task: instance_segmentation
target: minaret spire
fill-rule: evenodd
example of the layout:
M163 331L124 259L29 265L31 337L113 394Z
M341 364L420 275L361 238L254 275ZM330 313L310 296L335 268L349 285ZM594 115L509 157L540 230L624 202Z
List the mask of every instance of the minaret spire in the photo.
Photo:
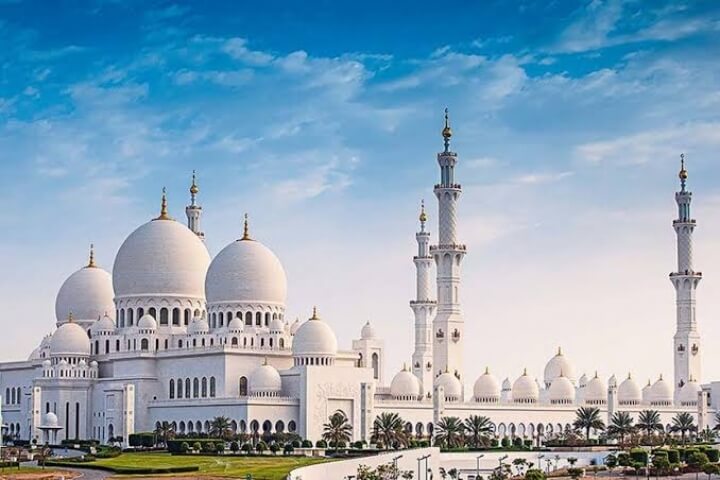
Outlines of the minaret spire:
M428 217L425 211L424 201L421 201L421 209L419 217L420 229L416 234L416 239L418 246L417 254L413 259L416 269L416 298L410 302L410 306L414 313L415 321L414 337L415 345L412 360L412 373L420 380L422 396L433 391L433 356L432 333L432 322L436 309L436 302L431 297L431 274L433 259L430 253L430 232L426 231L425 227Z
M434 372L438 373L448 367L463 382L463 348L464 324L459 297L461 271L460 265L466 253L466 247L457 240L457 206L462 190L460 185L455 182L454 170L458 160L457 154L450 150L450 139L453 133L450 127L448 110L445 109L445 125L442 131L444 142L444 151L437 155L437 160L440 167L440 182L433 189L438 202L438 244L430 247L430 253L434 258L436 266L437 306L437 314L433 322L434 339L433 350Z
M87 268L95 268L96 266L94 251L94 244L91 243L90 246L89 257L89 261L87 265Z
M161 208L160 215L153 220L172 220L168 213L166 190L164 186L162 189Z
M241 239L242 240L252 240L249 234L249 226L248 215L246 212L244 215L244 220L243 235Z
M696 289L702 278L702 272L695 271L693 263L693 235L696 224L696 220L692 218L690 208L693 194L687 188L688 173L686 169L684 154L681 154L681 163L678 175L680 182L680 191L675 193L675 197L678 208L678 218L672 222L677 238L677 271L670 274L670 279L676 290L676 332L674 336L674 385L676 393L691 377L699 382L701 377L700 346L700 335L697 327L696 312Z
M193 169L192 178L192 182L189 190L191 198L190 204L185 208L188 223L187 224L188 228L196 234L200 239L204 241L204 232L201 231L200 224L200 219L202 212L202 207L197 202L197 195L199 192L196 176L196 171Z

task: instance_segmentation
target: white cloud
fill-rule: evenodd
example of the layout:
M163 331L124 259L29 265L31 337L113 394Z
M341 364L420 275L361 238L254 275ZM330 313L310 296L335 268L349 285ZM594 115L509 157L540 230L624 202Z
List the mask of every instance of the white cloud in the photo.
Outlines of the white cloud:
M561 172L531 173L519 175L512 180L515 183L527 185L535 185L556 182L573 175L573 172L569 171L565 171Z
M172 76L174 82L179 85L188 85L200 82L207 82L226 87L237 87L245 85L254 78L254 73L252 69L247 69L228 71L211 70L203 71L185 70L176 71Z
M243 38L235 37L225 41L222 47L223 51L235 59L251 65L267 65L275 59L272 54L256 50L252 50L247 47L247 40Z

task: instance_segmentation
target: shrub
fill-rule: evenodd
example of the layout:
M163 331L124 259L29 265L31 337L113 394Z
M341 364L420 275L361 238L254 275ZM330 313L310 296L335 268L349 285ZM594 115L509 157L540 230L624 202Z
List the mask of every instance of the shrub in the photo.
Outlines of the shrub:
M510 447L511 443L511 442L510 438L506 437L503 437L501 441L501 445L503 448L507 448Z
M263 441L259 441L255 448L258 453L263 453L266 449L267 451L267 444Z
M248 453L252 450L252 446L248 443L244 443L241 448L242 451L246 453Z
M680 452L676 449L668 449L667 451L668 459L671 464L676 464L680 462Z
M567 471L568 474L571 478L576 479L583 475L583 470L580 468L568 468Z
M239 451L240 447L237 441L232 441L230 444L230 448L231 452L236 453Z
M201 445L201 450L205 453L215 453L216 451L216 447L214 443L212 442L202 442Z
M525 439L523 442L524 447L528 448L532 448L533 444L533 440L531 439Z
M648 462L648 452L641 448L634 448L630 450L630 456L631 462L637 463L641 463L645 466Z
M302 448L312 448L312 446L313 446L311 441L307 439L304 439L301 444Z
M384 449L384 445L382 441L377 441L376 444L376 448L380 450Z
M497 447L499 446L499 442L497 438L492 438L490 443L491 447Z
M197 452L201 451L202 447L201 443L197 441L193 443L193 450Z
M321 440L317 441L315 445L316 445L317 448L327 448L327 442L324 440Z
M288 443L284 445L283 452L286 456L294 451L294 447L292 443Z
M631 461L630 456L627 452L620 452L617 457L618 464L623 467L627 467L631 465Z
M708 458L711 463L716 463L720 461L720 451L714 448L709 447L704 450L704 452Z
M279 446L277 443L273 443L271 444L270 444L269 448L272 453L275 454L278 452L280 447Z
M707 464L706 464L702 467L702 471L710 477L712 475L720 475L720 468L717 464L709 463Z
M546 477L544 472L540 469L539 469L532 468L527 470L525 474L525 480L545 480Z
M180 446L180 453L186 454L189 450L190 448L188 443L186 442L182 442Z
M709 463L708 459L707 454L697 451L687 457L686 463L690 466L694 468L701 468L705 465Z
M296 439L291 442L291 446L294 448L300 448L301 446L301 441Z
M523 439L520 437L516 437L512 440L513 446L517 447L521 447L523 444Z
M226 450L225 449L226 446L224 442L218 442L215 444L216 452L218 453L222 453Z

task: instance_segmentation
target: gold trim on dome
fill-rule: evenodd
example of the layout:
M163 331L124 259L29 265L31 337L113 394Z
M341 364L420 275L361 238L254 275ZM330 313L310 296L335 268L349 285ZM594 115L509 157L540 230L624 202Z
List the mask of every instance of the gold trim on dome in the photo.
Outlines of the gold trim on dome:
M164 186L162 190L161 208L160 215L153 220L173 220L168 213L167 202L166 189Z

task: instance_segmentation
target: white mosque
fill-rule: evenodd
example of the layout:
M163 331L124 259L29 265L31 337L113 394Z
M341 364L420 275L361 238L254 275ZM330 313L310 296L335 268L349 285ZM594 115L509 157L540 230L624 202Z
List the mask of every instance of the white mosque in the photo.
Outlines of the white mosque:
M457 237L457 205L463 189L454 176L458 155L450 150L451 129L445 112L444 150L437 155L441 180L433 188L438 201L438 235L433 245L423 205L415 257L417 292L410 304L415 318L415 345L410 369L402 368L388 384L384 378L384 343L368 322L349 348L339 348L334 332L315 310L307 322L288 322L285 310L287 283L282 263L267 246L251 236L246 218L243 236L210 258L200 226L202 207L197 203L198 187L193 175L186 225L169 217L164 191L160 215L131 232L118 251L111 274L97 265L91 248L89 263L68 277L56 295L56 332L43 338L27 360L0 363L0 418L5 434L17 439L57 442L64 439L127 440L129 433L152 430L161 422L170 422L178 433L206 432L214 416L230 417L234 431L249 433L293 432L314 441L319 439L328 416L341 409L352 423L354 440L370 440L373 420L382 412L398 412L415 435L431 435L434 423L442 416L486 415L495 423L497 436L518 436L541 441L569 427L579 406L597 406L608 419L617 411L628 411L636 418L640 409L658 409L665 424L678 412L692 412L700 429L709 424L720 400L720 382L701 383L701 345L695 313L695 290L703 275L693 268L691 239L696 222L690 215L691 192L686 189L687 171L682 163L679 191L675 195L679 211L673 226L677 234L678 266L669 276L677 292L677 332L674 338L674 377L642 386L632 377L603 379L595 375L577 377L571 362L559 349L546 365L542 380L524 372L514 380L500 380L488 370L475 380L472 392L466 392L463 361L465 347L464 320L460 304L461 264L467 249ZM436 289L431 285L434 266Z

